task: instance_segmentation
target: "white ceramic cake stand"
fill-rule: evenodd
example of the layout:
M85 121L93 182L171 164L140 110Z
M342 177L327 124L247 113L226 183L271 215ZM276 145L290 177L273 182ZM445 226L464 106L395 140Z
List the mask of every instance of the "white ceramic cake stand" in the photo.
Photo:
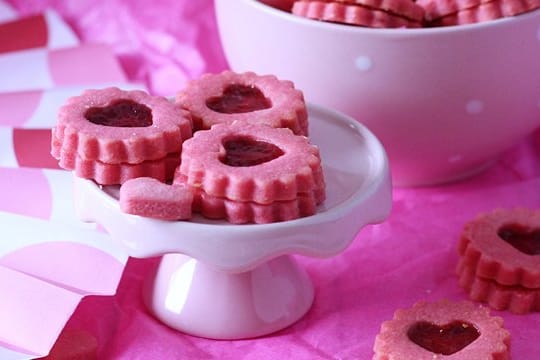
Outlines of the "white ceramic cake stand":
M344 251L364 225L385 221L391 207L391 184L388 163L384 149L376 138L360 123L343 115L311 104L309 111L311 142L320 147L327 187L327 199L315 215L291 221L268 224L235 225L199 217L183 222L169 222L126 214L121 211L117 199L118 187L101 187L92 181L76 178L75 193L79 215L83 220L98 222L109 232L112 239L120 243L131 257L142 258L162 256L159 266L146 283L144 294L145 302L158 319L173 328L197 336L218 339L235 339L261 336L284 328L301 318L311 306L314 295L313 287L304 269L298 266L291 254L300 254L313 257L329 257Z

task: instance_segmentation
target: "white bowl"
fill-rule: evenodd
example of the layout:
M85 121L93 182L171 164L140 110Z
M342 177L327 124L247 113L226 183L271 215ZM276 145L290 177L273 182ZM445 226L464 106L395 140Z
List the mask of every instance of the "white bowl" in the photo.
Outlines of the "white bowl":
M326 23L303 18L270 7L255 0L215 0L216 15L224 51L232 69L239 72L251 70L260 73L271 73L283 79L293 80L298 88L303 90L307 101L318 103L345 112L367 126L382 142L388 152L394 184L400 186L426 185L456 180L477 172L494 162L499 155L540 125L540 10L510 18L475 24L448 27L417 29L374 29Z

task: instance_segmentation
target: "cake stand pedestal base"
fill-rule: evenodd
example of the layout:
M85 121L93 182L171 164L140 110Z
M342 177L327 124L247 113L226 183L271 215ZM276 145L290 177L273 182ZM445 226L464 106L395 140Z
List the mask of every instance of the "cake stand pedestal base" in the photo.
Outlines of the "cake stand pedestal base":
M283 329L300 319L309 309L313 301L314 293L312 284L304 269L297 265L293 257L285 255L273 259L249 271L238 273L232 273L218 270L190 257L180 254L165 254L155 272L148 279L144 287L144 299L151 312L164 323L173 328L192 335L215 339L237 339L257 337Z

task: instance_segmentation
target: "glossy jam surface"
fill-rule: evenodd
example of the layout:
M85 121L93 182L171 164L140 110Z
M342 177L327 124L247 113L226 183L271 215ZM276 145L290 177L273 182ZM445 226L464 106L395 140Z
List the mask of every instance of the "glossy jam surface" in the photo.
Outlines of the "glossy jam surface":
M499 229L498 234L499 237L523 253L530 255L540 255L540 229L528 229L522 225L512 224L503 227Z
M273 144L266 142L253 139L249 137L236 137L234 138L227 139L222 143L227 153L219 160L224 164L235 167L245 167L258 165L275 159L283 155L284 153L280 148Z
M407 335L410 340L423 348L436 354L450 355L460 351L477 339L480 335L479 331L472 324L462 321L456 321L443 325L437 325L430 322L424 321L417 322L408 329Z
M209 98L206 102L207 107L216 112L228 114L243 113L267 109L272 106L271 101L265 97L263 93L256 86L249 86L238 84L231 84L225 88L221 96Z
M84 117L92 123L99 125L113 127L147 127L153 124L151 109L144 105L128 99L120 99L112 102L107 106L103 107L94 107L90 108L85 112Z

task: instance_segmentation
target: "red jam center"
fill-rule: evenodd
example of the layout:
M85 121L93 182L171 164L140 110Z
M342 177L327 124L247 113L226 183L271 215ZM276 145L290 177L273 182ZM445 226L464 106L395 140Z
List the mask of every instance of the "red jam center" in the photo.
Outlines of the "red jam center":
M463 349L477 339L480 335L479 331L472 324L462 321L457 321L441 326L425 321L421 321L416 323L410 327L407 333L409 339L416 344L427 350L436 354L449 355L453 354Z
M499 237L523 253L530 255L540 255L540 229L536 229L532 230L528 229L523 226L516 224L511 224L503 227L499 229L498 234Z
M99 125L114 127L147 127L152 125L152 112L147 106L128 99L120 99L112 102L108 105L104 107L94 107L90 108L85 112L84 117L92 123Z
M275 159L283 155L284 153L280 148L268 142L260 141L247 137L239 137L226 140L223 144L226 151L225 155L219 160L224 164L235 167L245 167L258 165Z
M207 99L206 103L207 107L216 112L228 114L243 113L266 109L270 108L272 104L257 87L238 84L231 84L225 88L222 96L214 97Z

